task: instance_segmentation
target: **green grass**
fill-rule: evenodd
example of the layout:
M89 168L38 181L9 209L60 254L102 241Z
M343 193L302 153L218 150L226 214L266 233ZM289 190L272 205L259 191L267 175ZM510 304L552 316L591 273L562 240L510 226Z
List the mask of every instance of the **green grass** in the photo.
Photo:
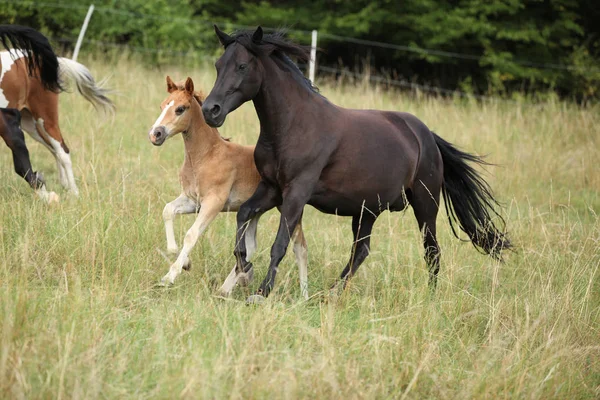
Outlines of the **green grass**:
M342 296L325 301L319 296L340 273L349 256L351 233L349 219L324 215L307 206L304 222L309 249L309 288L312 300L302 301L291 249L280 268L276 290L264 305L249 308L243 301L263 279L279 213L270 211L259 224L259 251L255 258L256 279L250 288L237 288L229 301L214 296L233 265L235 214L221 214L192 251L192 271L182 274L172 289L154 288L169 266L156 249L166 248L161 209L179 194L178 171L183 159L181 138L172 139L159 149L151 145L146 134L160 112L159 105L166 95L165 74L178 80L190 75L207 94L214 83L214 67L150 69L124 59L104 60L87 58L85 62L97 77L112 75L110 85L121 93L115 97L119 112L113 122L100 121L89 104L76 94L61 94L61 127L71 149L81 197L73 200L60 188L53 156L29 139L34 168L44 172L50 189L61 193L61 204L49 206L35 198L26 184L14 174L8 148L0 153L0 201L0 398L266 398L435 398L446 399L483 398L600 398L600 135L600 110L555 102L536 107L499 103L480 104L401 95L364 86L321 85L321 92L335 103L349 107L400 110L414 113L440 135L470 152L489 155L488 160L498 165L484 174L505 206L509 232L517 248L501 265L452 237L444 211L438 217L442 262L438 291L430 297L419 234L412 211L381 215L373 233L372 253ZM239 143L255 143L259 126L251 103L230 115L221 133ZM192 215L176 219L178 244L193 221Z

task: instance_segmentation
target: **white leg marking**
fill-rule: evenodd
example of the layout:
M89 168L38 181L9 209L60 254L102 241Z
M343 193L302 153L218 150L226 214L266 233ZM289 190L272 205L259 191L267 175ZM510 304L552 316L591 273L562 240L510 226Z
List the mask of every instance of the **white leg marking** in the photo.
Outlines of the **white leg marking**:
M49 204L53 203L54 202L58 203L59 201L59 196L54 192L48 192L45 185L42 186L42 187L37 190L36 189L36 194L45 202Z
M186 262L190 252L195 245L200 236L205 230L216 216L223 208L224 202L219 199L217 195L209 198L205 198L201 205L200 211L196 220L192 226L185 235L183 247L175 263L171 266L169 271L162 279L162 284L172 284L176 278L182 271L183 267Z
M168 109L174 105L174 100L172 100L172 101L168 103L162 111L160 115L152 127L152 129L153 129L160 125L168 110Z
M53 150L59 170L59 176L62 185L70 191L76 196L79 196L79 191L75 182L70 154L66 152L58 141L51 137L45 128L43 119L39 118L36 124L39 133L43 134L49 141ZM60 166L62 166L62 172Z
M163 218L165 226L167 245L167 251L171 254L177 254L178 250L179 250L175 239L173 224L174 216L177 214L186 214L195 212L200 207L197 203L182 193L178 198L171 202L166 204L163 210Z
M246 255L246 261L249 262L252 256L255 252L257 248L257 242L256 238L257 230L257 226L259 218L256 217L250 221L248 225L245 233Z
M230 295L237 283L238 279L238 277L236 271L237 266L235 264L232 270L219 290L220 295L227 297Z

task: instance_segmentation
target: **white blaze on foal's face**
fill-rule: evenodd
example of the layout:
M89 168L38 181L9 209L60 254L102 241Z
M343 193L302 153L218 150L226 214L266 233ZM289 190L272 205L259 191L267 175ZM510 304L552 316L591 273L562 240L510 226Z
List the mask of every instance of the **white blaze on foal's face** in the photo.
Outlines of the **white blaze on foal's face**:
M152 127L153 128L155 128L162 125L163 120L164 120L166 115L169 110L174 104L174 100L172 100L166 104L162 109L162 111L160 115Z

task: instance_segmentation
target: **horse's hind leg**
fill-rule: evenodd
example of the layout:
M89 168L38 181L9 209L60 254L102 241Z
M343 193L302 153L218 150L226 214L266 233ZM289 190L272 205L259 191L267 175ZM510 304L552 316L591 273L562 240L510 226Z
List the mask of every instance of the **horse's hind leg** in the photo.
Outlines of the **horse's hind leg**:
M61 185L77 196L79 193L75 180L72 167L72 163L69 149L64 141L57 122L49 120L47 121L42 118L38 118L36 121L36 126L38 131L47 138L49 143L52 148L52 152L56 159L57 165L59 172L59 178Z
M352 227L354 239L350 259L341 274L340 279L343 284L342 288L345 288L348 280L353 276L359 267L369 254L370 250L370 241L372 229L377 217L378 216L365 209L361 216L353 216L352 221ZM333 289L337 287L337 283L331 288Z
M408 199L412 207L420 229L423 235L423 240L425 252L424 257L428 267L429 273L429 283L430 289L435 290L437 283L437 277L440 267L440 249L437 241L436 232L436 220L439 207L439 201L440 185L430 185L435 187L428 187L421 181L417 181Z
M0 135L12 152L14 168L16 173L27 181L34 190L38 189L44 182L38 179L37 174L33 172L31 164L28 150L25 143L24 135L20 127L20 113L15 109L0 109Z
M21 115L17 109L0 109L0 135L11 150L13 154L13 161L15 170L17 174L25 179L41 198L47 202L58 201L58 195L52 192L46 192L45 183L41 174L33 171L30 160L28 150L26 146L23 132L20 127Z

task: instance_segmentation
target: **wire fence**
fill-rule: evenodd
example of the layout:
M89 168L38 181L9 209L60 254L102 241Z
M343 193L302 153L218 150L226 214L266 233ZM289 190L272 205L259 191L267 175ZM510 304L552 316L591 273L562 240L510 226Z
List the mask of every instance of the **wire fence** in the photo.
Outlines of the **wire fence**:
M399 51L411 52L426 55L476 61L485 61L487 56L481 55L418 47L395 44L369 40L321 32L318 37L337 41L358 44L370 47L375 47ZM200 18L193 19L180 17L126 11L105 7L95 7L95 11L100 13L147 19L158 21L204 24L208 26L215 24L227 26L236 29L250 29L256 27L221 21L208 20ZM540 69L591 71L600 71L600 67L588 67L551 63L542 63L518 59L511 59L510 62L519 65ZM33 6L39 8L68 9L86 11L88 6L72 4L40 2L25 0L0 0L0 3L8 3ZM285 31L299 34L310 35L312 31L290 28ZM279 28L263 27L266 32L274 31Z
M501 98L492 96L478 95L464 91L394 79L384 76L353 72L347 69L335 68L327 66L319 66L317 72L341 77L349 77L353 79L429 93L456 96L466 98L524 104L515 100ZM485 56L434 49L406 46L320 32L318 38L393 50L411 52L427 55L482 62ZM162 21L211 25L216 24L229 27L233 29L250 29L255 27L242 25L221 21L211 21L199 18L192 19L180 17L125 11L101 6L93 8L95 12L132 18L141 18L156 21ZM184 57L193 54L196 59L210 61L217 60L214 56L203 54L193 49L187 51L175 50L167 48L147 47L89 39L83 39L83 44L106 48L126 49L132 52L148 54L159 54ZM73 4L41 2L25 0L0 0L0 4L4 3L46 9L80 10L84 16L89 6ZM547 63L540 63L524 60L510 60L515 64L542 69L569 70L591 70L579 66ZM63 43L75 43L77 39L61 37L52 39L56 42ZM295 29L285 29L290 33L310 35L312 31ZM263 27L266 32L274 31L279 28ZM307 65L299 65L303 71L307 70Z

